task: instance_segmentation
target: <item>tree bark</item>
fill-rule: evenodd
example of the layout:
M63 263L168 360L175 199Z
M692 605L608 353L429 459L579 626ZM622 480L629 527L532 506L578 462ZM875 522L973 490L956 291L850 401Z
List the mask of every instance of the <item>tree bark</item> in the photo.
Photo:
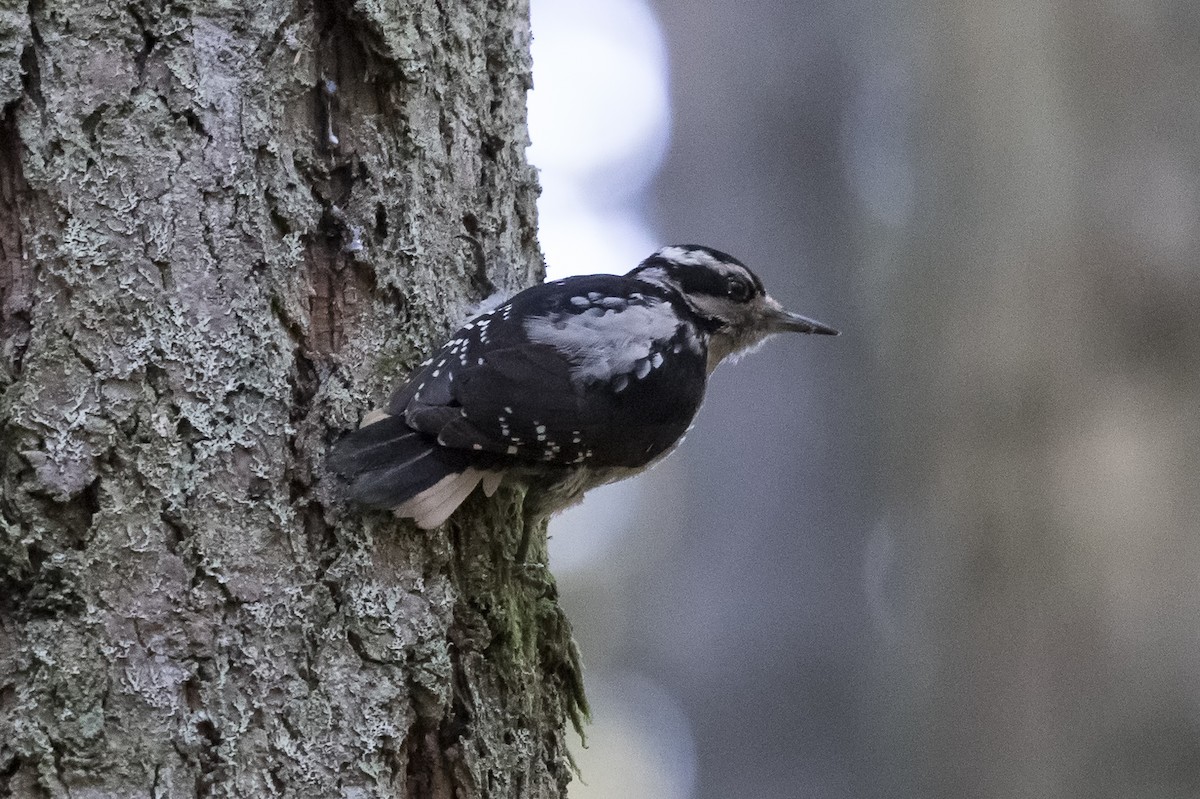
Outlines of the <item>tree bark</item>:
M559 797L570 777L563 723L585 713L574 646L544 563L544 531L537 530L530 565L511 567L524 524L518 491L472 501L456 521L434 534L344 505L322 465L329 442L386 392L473 303L496 291L514 292L542 275L535 235L536 177L524 159L529 29L525 0L377 2L159 3L35 0L26 7L0 9L0 704L0 796L264 796Z

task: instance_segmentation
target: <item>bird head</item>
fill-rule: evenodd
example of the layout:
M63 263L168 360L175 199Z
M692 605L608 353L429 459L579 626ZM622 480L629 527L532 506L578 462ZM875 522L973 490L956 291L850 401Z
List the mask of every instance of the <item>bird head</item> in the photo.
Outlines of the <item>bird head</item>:
M660 286L675 295L697 319L699 326L708 333L708 371L729 356L737 357L752 350L769 336L779 333L790 332L838 335L839 331L820 322L787 310L766 292L760 279L739 260L723 252L701 245L673 245L658 250L629 273L630 277Z

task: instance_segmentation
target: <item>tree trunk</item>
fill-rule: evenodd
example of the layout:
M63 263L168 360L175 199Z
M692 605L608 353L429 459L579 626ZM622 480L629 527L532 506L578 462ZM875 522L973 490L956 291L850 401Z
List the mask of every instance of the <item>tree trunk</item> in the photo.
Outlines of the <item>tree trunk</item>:
M573 644L545 569L510 566L524 524L517 492L471 502L459 520L429 535L382 514L345 507L322 465L328 445L484 295L527 286L541 275L535 232L536 178L524 159L529 30L525 0L480 3L380 2L130 4L34 2L0 10L0 524L0 796L265 796L559 797L570 778L562 727L584 711ZM530 561L545 560L544 533L538 530Z

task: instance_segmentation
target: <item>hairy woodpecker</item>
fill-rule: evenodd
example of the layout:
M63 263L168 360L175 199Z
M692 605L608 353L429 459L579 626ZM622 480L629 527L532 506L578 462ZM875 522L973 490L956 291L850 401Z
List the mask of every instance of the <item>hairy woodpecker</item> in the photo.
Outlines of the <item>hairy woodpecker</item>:
M331 456L332 469L348 482L350 496L366 505L390 508L428 530L442 524L479 484L490 497L505 478L525 482L536 511L549 514L575 503L590 488L638 473L669 453L681 441L702 401L708 376L722 360L747 352L776 332L838 334L833 328L788 311L766 293L760 280L740 261L718 250L694 244L661 248L626 275L590 275L557 280L522 291L503 304L465 324L394 393L385 407L366 414L361 427L338 442Z

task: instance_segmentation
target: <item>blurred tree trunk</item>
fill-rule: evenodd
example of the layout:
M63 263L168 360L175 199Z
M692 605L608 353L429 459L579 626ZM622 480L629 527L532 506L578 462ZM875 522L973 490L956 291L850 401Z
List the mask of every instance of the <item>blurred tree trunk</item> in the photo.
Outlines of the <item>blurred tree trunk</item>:
M1195 84L1171 57L1195 51L1196 27L1169 19L1171 3L1145 11L1169 46L1149 47L1135 16L1113 6L1084 16L1066 2L993 5L933 2L902 10L913 30L937 31L936 56L917 61L915 118L931 122L912 133L917 198L880 328L887 368L881 436L889 445L893 516L885 531L897 543L892 618L898 678L909 679L897 727L922 753L902 764L926 796L1195 796L1200 787L1193 702L1196 650L1178 641L1193 640L1197 608L1194 482L1177 491L1178 475L1196 474L1195 415L1200 388L1193 365L1200 362L1194 221L1185 187L1197 185Z
M569 778L562 726L583 707L572 644L549 578L531 569L514 577L506 566L522 530L518 495L472 504L463 520L432 534L341 505L321 463L337 429L350 427L468 306L496 290L511 291L538 279L534 174L524 161L529 30L524 0L477 3L394 2L122 3L39 1L0 9L0 790L2 796L352 796L559 797Z

